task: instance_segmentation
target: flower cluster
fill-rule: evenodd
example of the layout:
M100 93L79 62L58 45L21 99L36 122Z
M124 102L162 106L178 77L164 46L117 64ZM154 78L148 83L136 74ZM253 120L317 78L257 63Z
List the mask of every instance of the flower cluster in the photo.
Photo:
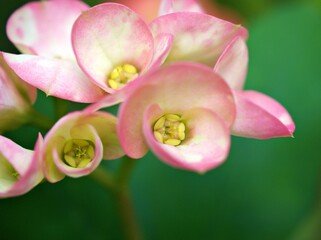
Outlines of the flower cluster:
M91 103L85 110L65 114L43 137L39 135L34 151L26 150L4 137L0 136L0 197L9 197L24 194L41 181L43 177L52 184L67 176L78 177L90 174L100 163L102 159L110 160L119 158L125 154L134 159L142 158L149 149L161 160L174 167L202 173L219 166L227 157L230 147L230 135L262 139L292 136L295 126L288 112L278 102L262 93L243 89L248 63L248 52L246 44L248 33L245 28L206 14L196 0L162 0L158 17L148 24L136 12L121 4L105 3L90 7L79 0L31 2L16 10L9 19L7 25L7 36L22 54L0 53L0 132L17 127L22 119L27 119L36 97L36 88L49 95L74 102ZM117 117L100 109L121 103Z

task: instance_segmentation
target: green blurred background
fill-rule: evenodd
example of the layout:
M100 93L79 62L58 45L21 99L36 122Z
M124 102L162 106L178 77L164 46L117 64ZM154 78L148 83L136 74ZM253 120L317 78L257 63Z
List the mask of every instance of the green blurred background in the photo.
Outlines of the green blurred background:
M297 126L294 138L273 139L264 141L233 137L231 151L228 159L223 165L203 175L175 169L164 164L150 153L138 162L132 176L130 188L139 223L146 239L159 240L196 239L267 240L274 239L321 240L321 34L321 1L236 0L220 0L215 2L228 9L229 16L242 22L249 30L250 36L248 42L250 56L249 71L245 88L258 90L275 98L289 110ZM59 239L124 239L124 230L120 224L111 195L98 185L89 177L78 179L67 178L56 184L43 183L27 194L20 197L0 200L0 239L26 240ZM5 36L5 21L15 9L28 1L0 1L0 51L17 52ZM8 132L4 134L28 149L33 147L37 134L36 129L26 126L16 131ZM53 114L53 99L40 93L35 107L49 115ZM104 162L104 167L115 167L119 162ZM80 109L82 104L72 104L71 109ZM99 1L85 1L92 6Z

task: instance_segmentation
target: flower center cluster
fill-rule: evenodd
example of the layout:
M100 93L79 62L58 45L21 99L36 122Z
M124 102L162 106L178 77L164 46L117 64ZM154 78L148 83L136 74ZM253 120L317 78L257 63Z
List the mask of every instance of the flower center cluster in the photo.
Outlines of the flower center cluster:
M153 128L154 132L154 135L158 142L174 146L177 146L181 144L181 143L185 138L185 124L181 121L181 117L179 115L175 114L165 114L165 115L159 118L155 123Z
M64 159L67 164L72 167L77 168L82 168L86 166L87 166L87 164L91 162L93 158L95 153L94 149L93 144L92 142L88 140L78 139L72 139L67 141L64 147L63 154L64 152Z
M108 81L108 86L113 89L119 89L125 86L128 82L132 80L138 76L138 72L136 67L130 64L123 64L125 65L120 65L114 68L109 76Z

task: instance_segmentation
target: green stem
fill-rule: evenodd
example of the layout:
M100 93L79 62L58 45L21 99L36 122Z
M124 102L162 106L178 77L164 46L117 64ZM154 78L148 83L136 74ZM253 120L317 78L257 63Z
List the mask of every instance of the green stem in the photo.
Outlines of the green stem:
M139 240L143 239L140 231L138 225L133 206L130 196L129 185L129 180L132 172L137 161L125 156L121 163L119 168L116 173L112 175L105 169L99 168L95 170L91 176L100 184L106 189L111 191L114 197L118 211L123 227L126 239L131 240Z
M129 185L129 180L132 172L137 161L137 160L132 159L127 156L125 156L115 176L115 183L116 187L114 192L114 196L116 200L116 202L123 226L124 226L124 231L128 240L138 240L142 239L142 236L138 226L138 223L136 219L134 209L130 198Z
M122 189L117 191L118 192L114 192L114 196L116 201L116 204L118 209L119 215L121 219L123 227L123 231L127 240L139 240L143 239L141 233L139 229L137 220L135 214L132 202L130 197L129 190L126 186L126 188L123 187Z
M113 191L114 191L115 186L113 177L110 172L106 170L108 169L103 169L102 167L98 167L90 176L97 182L106 189Z
M126 156L125 155L118 170L116 174L115 175L115 180L119 188L126 187L127 187L131 174L137 161L138 160L131 159L130 157Z
M39 112L33 108L31 108L27 111L26 115L27 117L26 122L43 130L48 130L54 125L54 121L49 118L45 115Z

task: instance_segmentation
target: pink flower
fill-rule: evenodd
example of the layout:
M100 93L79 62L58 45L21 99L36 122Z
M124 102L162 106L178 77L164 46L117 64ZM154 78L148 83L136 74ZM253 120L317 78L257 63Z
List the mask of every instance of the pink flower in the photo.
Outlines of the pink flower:
M251 137L263 139L273 137L292 136L295 127L290 115L278 102L263 94L253 91L249 92L245 91L240 92L243 88L247 70L248 62L248 54L245 42L247 35L247 30L237 25L200 13L177 12L156 18L150 25L154 34L166 33L174 35L174 40L171 49L165 61L167 63L178 61L194 61L205 64L209 66L214 66L214 71L220 74L233 90L237 108L237 116L232 128L232 134L240 136Z
M35 102L37 93L35 88L32 87L23 81L12 71L4 60L2 55L0 52L0 133L6 130L13 129L19 125L24 122L27 112L32 104Z
M237 36L246 38L248 34L246 29L238 25L198 12L175 12L173 13L164 15L155 19L149 26L152 31L153 35L156 39L160 38L164 41L159 41L158 47L160 50L156 52L156 62L155 67L160 66L165 60L165 64L180 61L186 61L202 63L207 65L213 67L218 59L230 42ZM99 47L89 58L85 53L83 59L88 63L80 64L86 73L85 67L88 68L87 74L101 82L102 84L106 84L105 75L106 70L98 71L108 65L106 60L96 57L103 51ZM129 82L124 89L113 96L106 96L99 101L88 108L88 111L93 111L104 107L113 105L122 102L135 86ZM177 1L177 3L182 3L181 9L186 11L193 8L196 8L201 11L200 7L196 7L197 1ZM174 9L172 1L163 1L162 13L179 10L178 6ZM93 31L82 31L83 26L79 24L79 32L87 33L86 36L93 37L88 33ZM92 46L92 43L82 42L78 47ZM108 37L103 37L100 42L106 43L105 49L108 48L109 41L102 41ZM104 19L99 14L92 14L100 19ZM166 38L172 37L169 43L162 36ZM95 20L97 26L104 25ZM84 25L88 18L84 18ZM116 54L107 54L106 57ZM109 14L104 14L105 18ZM101 62L105 63L101 67Z
M43 177L41 170L40 162L38 160L39 149L41 148L42 143L42 139L40 135L35 147L35 151L28 150L23 148L10 140L0 135L0 198L3 198L17 196L27 193L29 191L41 181Z
M208 67L191 63L178 63L154 71L141 77L139 83L136 88L121 105L119 112L119 120L118 131L121 145L127 155L133 158L140 158L144 156L149 148L162 160L172 166L199 172L204 172L217 166L223 162L228 155L230 144L229 128L234 121L235 115L235 107L231 90L223 80Z
M92 79L95 84L107 92L112 93L123 90L127 87L128 83L134 81L139 76L146 73L149 69L160 66L166 57L172 41L172 35L161 33L153 36L148 26L134 11L120 4L107 3L96 6L81 14L74 24L72 34L72 42L75 54L78 62L83 71Z
M226 48L214 67L214 71L221 75L233 90L237 111L236 118L231 130L233 135L262 139L277 137L283 137L292 136L295 129L295 125L290 115L282 105L267 95L254 91L242 91L246 76L248 61L248 50L243 38L235 37Z
M47 134L44 139L43 151L40 157L43 161L43 171L46 178L49 182L56 182L64 178L65 174L72 177L81 177L89 174L98 166L102 159L115 159L122 156L123 152L119 145L116 130L117 118L105 112L86 113L82 112L73 112L60 119Z
M47 94L73 101L82 102L94 102L101 98L105 93L88 79L78 66L72 49L71 40L71 30L74 22L79 15L89 7L80 1L43 1L28 3L15 11L8 20L7 27L7 33L8 37L23 54L17 55L6 53L2 54L9 65L17 74L20 78L43 91Z

